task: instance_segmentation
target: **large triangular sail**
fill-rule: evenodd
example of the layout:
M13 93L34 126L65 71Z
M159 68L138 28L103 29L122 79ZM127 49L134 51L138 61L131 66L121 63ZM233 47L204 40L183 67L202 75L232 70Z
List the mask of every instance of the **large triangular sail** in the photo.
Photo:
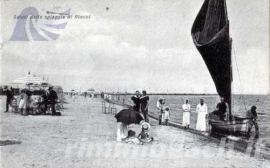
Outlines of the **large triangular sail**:
M227 15L226 0L205 0L202 7L199 12L194 22L191 32L194 44L202 56L214 82L216 87L217 93L222 97L224 97L224 100L229 103L231 108L231 85L232 79L231 56L231 41L229 33L229 23Z

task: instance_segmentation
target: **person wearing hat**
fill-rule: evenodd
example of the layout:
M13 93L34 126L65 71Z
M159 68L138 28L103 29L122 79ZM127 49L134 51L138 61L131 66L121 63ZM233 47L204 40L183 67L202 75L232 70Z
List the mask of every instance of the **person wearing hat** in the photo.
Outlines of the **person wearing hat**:
M248 133L249 135L254 124L256 133L257 135L259 132L259 127L257 123L257 120L258 116L257 118L256 106L252 106L251 109L246 112L246 118L250 119L249 120L250 127L249 125L248 129Z
M47 97L48 103L49 104L51 104L52 110L52 115L55 115L56 114L55 105L57 102L58 97L56 92L53 90L53 86L50 86L48 90L49 90L48 99Z
M138 136L138 138L143 142L149 142L153 141L153 137L150 137L148 131L149 133L150 128L150 124L146 122L144 122L144 124L143 122L141 126L142 130L141 132Z
M14 97L12 92L8 89L8 86L4 86L3 92L4 90L6 93L6 111L4 112L9 112L9 106L11 106L12 101Z
M157 105L156 105L159 112L160 112L159 119L159 125L164 124L164 120L165 122L164 117L165 102L165 98L162 97L161 96L157 102Z

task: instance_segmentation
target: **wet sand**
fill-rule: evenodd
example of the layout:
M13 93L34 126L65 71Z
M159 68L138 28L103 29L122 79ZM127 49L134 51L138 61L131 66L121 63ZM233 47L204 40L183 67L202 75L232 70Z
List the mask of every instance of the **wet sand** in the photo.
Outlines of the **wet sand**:
M112 114L102 114L101 99L94 99L79 97L74 101L67 97L68 104L64 104L63 116L22 116L17 114L7 113L3 113L5 105L5 98L1 96L1 147L1 167L5 168L52 167L73 167L115 167L119 168L136 167L226 167L270 167L269 161L264 159L259 156L250 157L248 152L243 153L223 147L223 142L218 143L207 138L182 130L168 126L158 126L155 120L150 120L151 126L150 134L155 139L151 144L139 145L116 142L116 121ZM138 135L140 132L140 125L130 125L129 128L135 130ZM119 112L122 108L121 106L116 106Z

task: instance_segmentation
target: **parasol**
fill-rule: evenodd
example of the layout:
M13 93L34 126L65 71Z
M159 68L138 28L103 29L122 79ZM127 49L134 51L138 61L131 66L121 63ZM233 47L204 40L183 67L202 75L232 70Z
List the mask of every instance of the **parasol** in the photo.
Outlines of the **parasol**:
M131 124L139 124L143 119L144 121L144 119L141 114L136 111L135 111L131 109L124 109L122 110L118 113L115 115L115 117L117 120L117 122L122 122L128 125Z

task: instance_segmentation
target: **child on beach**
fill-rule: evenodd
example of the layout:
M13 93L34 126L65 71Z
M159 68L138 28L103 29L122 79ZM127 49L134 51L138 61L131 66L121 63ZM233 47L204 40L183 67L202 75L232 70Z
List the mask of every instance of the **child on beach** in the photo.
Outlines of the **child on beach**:
M170 110L168 106L166 106L164 111L164 115L165 125L169 125L168 122L170 120L170 116L169 111Z
M22 90L21 92L19 104L19 110L21 114L22 115L26 115L26 106L28 98L28 97L26 93L25 94L26 90Z
M131 130L129 130L128 133L127 139L126 137L124 140L126 143L142 144L141 145L143 144L140 140L136 135L135 131Z
M145 143L146 141L147 143L153 141L153 137L150 137L148 133L148 132L150 129L150 124L146 122L141 125L142 130L140 134L139 133L138 137L141 141Z
M164 98L160 97L158 101L157 100L157 105L156 105L159 112L160 113L159 118L159 125L163 125L164 123L164 114L165 100Z

